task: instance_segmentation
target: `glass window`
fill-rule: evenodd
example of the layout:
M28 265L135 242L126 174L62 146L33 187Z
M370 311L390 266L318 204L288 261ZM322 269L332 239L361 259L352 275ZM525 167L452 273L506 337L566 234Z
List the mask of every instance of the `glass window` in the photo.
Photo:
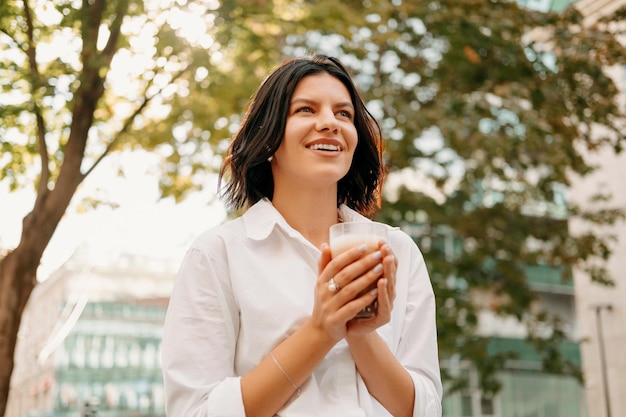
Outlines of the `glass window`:
M112 368L114 364L114 355L115 347L114 338L111 336L106 336L104 341L102 350L101 355L101 366L104 368Z
M473 411L472 403L472 399L471 395L467 394L463 394L462 396L461 394L461 413L463 417L470 417L474 416Z
M151 388L152 392L152 397L155 410L163 410L165 402L164 398L164 394L163 385L159 383L157 384L153 384Z
M584 397L582 388L573 378L546 374L535 371L513 371L502 373L502 389L497 398L502 417L516 417L520 416L529 417L585 417L585 408L581 401Z
M128 350L126 345L122 343L118 343L115 350L115 362L116 366L123 368L127 366L128 366Z
M154 343L146 343L143 353L143 366L147 369L154 369L156 366L156 357L157 351Z
M100 351L95 349L91 349L88 354L88 364L90 368L95 368L95 369L99 368L100 358Z
M484 417L491 416L495 415L494 408L494 403L492 398L485 397L481 397L481 412L483 416Z
M534 10L545 12L549 11L551 7L552 0L519 0L520 4Z
M129 349L128 356L128 361L130 365L131 366L135 367L139 367L141 362L141 349L139 343L135 342L133 342L130 347Z
M114 408L118 406L120 402L120 397L119 390L117 385L112 383L107 383L105 387L105 405L111 408Z
M478 393L476 373L471 371L468 379L470 383L470 390L451 394L444 394L443 407L443 416L449 417L587 417L586 410L584 388L572 377L546 374L537 370L519 369L510 369L497 374L503 388L493 397L481 397ZM453 374L466 376L467 368L454 368L451 362L442 361L442 368L448 368Z
M85 350L84 341L85 343L84 337L80 335L76 337L76 344L72 352L72 362L76 367L80 368L84 368L85 364Z

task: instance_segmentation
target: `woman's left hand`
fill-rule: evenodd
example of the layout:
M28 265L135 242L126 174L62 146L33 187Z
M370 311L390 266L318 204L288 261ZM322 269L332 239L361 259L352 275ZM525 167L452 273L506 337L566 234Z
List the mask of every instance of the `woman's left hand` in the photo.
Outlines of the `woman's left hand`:
M347 324L347 335L361 335L372 331L382 326L390 321L395 295L396 271L397 271L398 261L390 247L386 242L380 248L383 255L383 274L377 283L377 287L378 293L377 298L378 302L377 313L373 318L365 319L352 319Z

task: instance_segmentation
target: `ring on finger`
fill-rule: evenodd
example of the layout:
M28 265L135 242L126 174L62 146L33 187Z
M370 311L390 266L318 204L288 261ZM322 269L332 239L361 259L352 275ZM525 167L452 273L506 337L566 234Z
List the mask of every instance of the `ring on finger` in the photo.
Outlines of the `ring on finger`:
M339 290L340 288L340 287L334 280L334 278L331 278L328 283L328 290L331 292L335 292Z

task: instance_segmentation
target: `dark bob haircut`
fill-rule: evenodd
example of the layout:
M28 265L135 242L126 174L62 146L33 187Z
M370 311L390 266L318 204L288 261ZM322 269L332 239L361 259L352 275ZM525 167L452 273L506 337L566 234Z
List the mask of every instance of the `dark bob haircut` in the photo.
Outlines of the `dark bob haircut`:
M275 153L283 139L292 95L298 83L306 76L325 72L341 81L349 91L355 111L354 122L358 136L358 142L349 172L338 182L338 204L345 204L365 215L371 215L378 207L383 174L381 129L379 125L367 109L347 70L338 59L322 55L317 55L306 58L293 58L285 61L269 74L259 87L249 104L238 132L234 136L220 170L219 181L230 173L223 195L227 203L233 208L238 210L249 207L264 198L272 199L274 184L271 168L268 158Z

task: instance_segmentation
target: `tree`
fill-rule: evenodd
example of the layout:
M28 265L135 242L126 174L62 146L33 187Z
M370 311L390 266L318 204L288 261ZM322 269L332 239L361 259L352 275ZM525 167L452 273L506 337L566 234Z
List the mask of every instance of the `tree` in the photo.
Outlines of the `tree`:
M354 11L360 2L329 6L330 13L354 7L349 26L340 18L336 27L322 18L307 27L325 28L305 35L317 34L317 46L343 57L356 73L369 102L385 131L389 186L378 218L413 229L423 244L437 297L438 326L441 357L455 355L474 364L479 372L481 388L488 395L500 389L495 373L514 352L489 355L489 339L476 333L479 310L488 309L503 317L514 317L529 328L528 342L542 355L544 371L582 376L580 370L561 355L559 347L567 337L559 316L550 315L536 303L537 297L528 284L525 271L539 264L560 271L563 281L570 280L573 267L585 270L599 283L611 285L612 280L603 265L610 255L613 236L594 231L576 237L568 232L568 220L581 217L592 225L612 225L624 217L624 208L610 206L610 197L599 192L594 198L607 203L600 208L576 207L564 197L573 174L584 176L594 171L582 155L607 146L620 153L625 145L626 113L617 100L618 88L605 72L606 67L625 64L625 47L618 41L624 21L624 10L587 28L575 7L561 14L530 11L511 1L438 1L422 2L370 2L361 17ZM450 386L459 388L467 381L457 380ZM487 293L488 305L476 301Z
M603 73L603 66L624 63L624 49L616 40L615 27L602 22L586 29L574 8L563 15L535 13L508 1L481 0L413 2L372 0L362 1L269 2L264 0L151 2L84 0L78 9L70 1L8 1L0 4L0 32L3 48L1 87L12 99L0 103L1 179L14 188L32 186L38 194L32 210L24 219L21 242L0 260L0 363L0 416L6 407L15 343L21 315L36 281L37 264L78 187L102 160L116 151L141 148L157 153L162 158L161 195L178 199L202 187L203 173L214 171L252 91L264 74L284 56L319 51L340 56L352 70L387 138L388 191L379 216L396 224L419 225L422 239L451 236L456 249L453 254L433 248L426 256L437 295L441 356L455 353L477 364L485 392L498 390L492 373L507 356L488 356L486 340L476 334L477 306L469 293L489 290L499 302L493 309L529 323L551 322L551 333L534 339L546 356L545 368L554 372L575 372L553 349L564 336L557 321L540 312L529 314L533 296L524 279L523 266L542 263L563 268L565 280L572 266L588 266L598 281L611 282L602 267L596 268L595 259L605 260L610 254L610 235L570 236L567 231L567 216L582 216L598 224L612 224L622 215L610 206L591 213L575 206L556 213L558 191L569 184L569 171L584 175L592 170L577 149L611 146L618 152L624 146L624 111L617 106L615 84ZM66 51L45 60L42 53L62 40Z
M208 136L228 138L229 123L209 127L194 141L186 141L188 112L195 106L206 106L209 110L217 108L212 124L223 114L228 117L240 111L241 95L229 94L231 74L228 67L222 67L217 52L225 56L228 51L216 42L221 28L214 21L213 2L197 2L182 6L161 2L86 0L80 4L69 1L9 1L0 3L1 72L2 100L0 130L2 153L0 161L0 179L14 189L26 186L36 189L36 198L32 210L23 220L20 243L0 259L0 413L4 415L7 403L10 379L14 364L14 350L22 313L37 280L36 274L42 255L78 188L103 159L114 152L141 147L162 154L165 168L162 184L163 195L178 198L198 186L192 178L195 172L214 168L210 163L201 165L195 160L210 160L219 141ZM198 102L184 101L187 110L176 107L191 89L201 87L205 96L193 96ZM187 142L198 146L198 152L183 153L178 145ZM192 29L203 29L189 32L184 23L194 18ZM243 82L239 91L245 91L247 83ZM180 170L188 164L193 170Z

